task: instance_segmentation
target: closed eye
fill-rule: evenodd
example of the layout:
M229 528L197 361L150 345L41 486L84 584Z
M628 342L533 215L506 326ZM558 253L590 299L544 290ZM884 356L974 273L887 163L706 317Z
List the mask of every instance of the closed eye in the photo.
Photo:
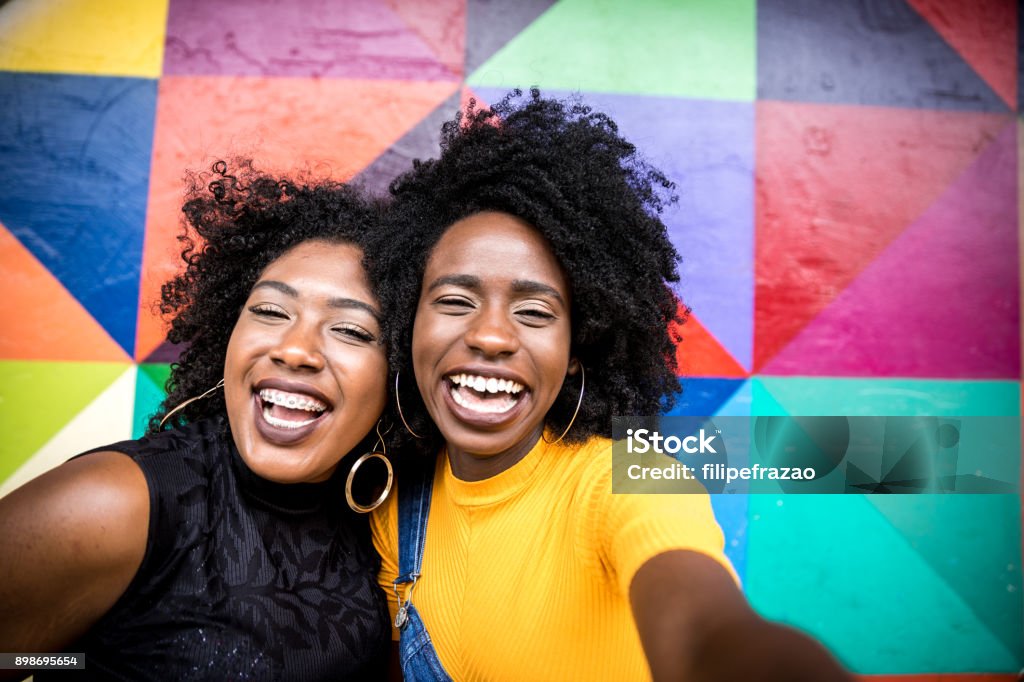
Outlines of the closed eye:
M519 321L524 325L536 327L545 326L557 319L557 315L552 312L549 308L533 304L531 305L526 305L515 310L514 313Z
M474 307L473 302L467 298L460 296L444 296L435 300L435 305L445 308L452 312L460 313L467 312Z
M249 307L249 311L255 315L260 317L282 319L289 319L287 314L281 309L276 306L265 304L257 304Z
M332 327L332 331L345 339L355 340L364 343L371 343L377 340L375 336L363 328L353 325L345 325L343 326Z
M548 320L555 319L556 316L544 310L536 309L526 309L517 311L518 315L536 318L539 319Z

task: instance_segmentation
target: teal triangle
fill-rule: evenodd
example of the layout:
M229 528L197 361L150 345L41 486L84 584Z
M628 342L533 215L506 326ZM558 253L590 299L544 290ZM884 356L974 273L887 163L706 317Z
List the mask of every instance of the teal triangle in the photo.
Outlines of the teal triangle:
M838 416L913 416L920 415L943 416L1016 416L1020 414L1020 383L1011 381L959 381L903 379L865 379L786 377L759 377L755 383L754 406L774 409L767 400L769 395L776 401L781 412L763 414L780 414Z
M138 368L133 416L133 438L139 438L145 434L149 420L166 396L164 385L170 373L170 364L141 364Z
M1017 668L1024 667L1024 617L1022 606L1020 497L1012 495L873 495L866 498L904 538L907 544L962 601L994 638L1002 642L1009 654L1016 656Z
M772 393L769 387L759 378L752 378L750 382L751 384L751 399L750 414L753 416L785 416L789 414L779 401Z
M1017 672L1021 663L1019 650L1009 650L1002 636L994 635L990 623L981 622L974 608L909 544L906 537L883 518L866 496L841 495L750 496L746 568L746 593L753 607L765 617L795 626L820 640L844 664L859 674L904 674L972 672ZM985 563L966 572L993 583L1005 577ZM1012 608L1020 608L1019 593L1007 591L1005 581L1001 586ZM948 540L948 536L938 527L923 531ZM1011 618L1002 624L1011 634L1017 626ZM995 595L995 587L981 588L988 599Z

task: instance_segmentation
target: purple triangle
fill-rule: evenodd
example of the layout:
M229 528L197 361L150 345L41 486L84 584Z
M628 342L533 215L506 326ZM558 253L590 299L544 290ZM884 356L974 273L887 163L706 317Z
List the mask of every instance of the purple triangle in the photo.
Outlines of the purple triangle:
M426 80L451 80L459 77L438 61L435 54L416 32L380 0L306 0L299 11L292 3L272 2L172 0L169 10L165 50L164 73L170 75L224 75Z
M178 362L180 356L188 346L185 344L174 344L169 341L165 340L142 361L144 363L173 363Z
M1020 333L1017 216L1017 153L1015 124L1009 125L937 201L924 212L764 369L765 374L974 378L1020 378Z
M663 172L677 184L678 203L666 209L662 217L681 256L679 295L700 319L701 323L748 372L752 368L754 264L754 111L753 103L707 101L663 97L582 93L583 100L597 110L611 115L624 137L636 146L641 156ZM506 92L487 88L474 88L486 101L497 102ZM543 90L546 96L566 96L564 92Z

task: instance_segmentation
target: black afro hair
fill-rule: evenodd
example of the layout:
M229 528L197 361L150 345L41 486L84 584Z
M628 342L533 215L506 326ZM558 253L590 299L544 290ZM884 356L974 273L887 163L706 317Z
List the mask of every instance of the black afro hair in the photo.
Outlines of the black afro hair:
M167 385L168 395L148 424L149 433L159 432L161 419L177 406L215 386L222 379L228 342L239 314L260 274L269 264L294 247L309 240L354 244L365 249L371 235L381 226L381 204L367 199L357 188L325 180L303 181L271 176L255 170L251 162L244 160L232 163L238 167L230 171L223 160L213 164L212 173L193 174L184 208L185 229L179 240L183 246L184 271L163 286L159 310L170 322L169 341L184 347L178 361L172 365ZM227 412L222 391L214 391L209 397L193 402L174 414L163 429Z
M568 276L572 291L572 353L586 369L586 390L581 409L564 440L577 443L596 435L610 437L612 415L657 415L670 406L679 388L676 369L677 326L686 314L668 285L677 280L678 255L659 216L663 208L674 199L672 182L641 159L634 146L621 137L613 120L575 99L564 101L545 98L535 89L525 96L517 89L491 108L478 109L473 105L443 126L440 158L414 163L414 167L391 184L394 203L386 227L369 247L371 273L381 285L379 295L392 323L388 342L392 371L401 371L400 400L406 421L422 437L420 448L435 451L442 441L418 394L411 364L411 332L425 267L434 246L451 224L480 211L500 211L523 219L545 236ZM554 435L566 429L577 405L580 374L567 380L545 420Z

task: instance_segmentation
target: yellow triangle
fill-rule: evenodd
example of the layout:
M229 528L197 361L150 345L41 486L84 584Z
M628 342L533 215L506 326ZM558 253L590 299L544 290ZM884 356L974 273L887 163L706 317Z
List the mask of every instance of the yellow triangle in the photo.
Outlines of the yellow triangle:
M129 366L119 377L94 400L75 416L5 480L0 483L0 497L80 453L96 447L131 439L133 406L137 372L134 366Z
M0 70L69 73L116 76L159 77L161 73L168 6L168 0L11 0L0 7Z

